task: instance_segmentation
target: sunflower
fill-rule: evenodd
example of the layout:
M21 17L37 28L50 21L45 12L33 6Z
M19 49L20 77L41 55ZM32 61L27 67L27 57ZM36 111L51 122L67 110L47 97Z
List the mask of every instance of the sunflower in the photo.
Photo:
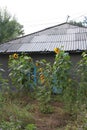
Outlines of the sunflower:
M43 80L44 79L44 75L40 75L40 79Z
M60 52L59 48L54 48L54 52L57 54L61 53Z
M40 78L42 85L45 81L44 75L40 75Z
M39 62L36 62L36 63L37 68L40 64Z
M39 68L39 71L42 72L43 70L43 68Z
M18 59L18 54L14 53L13 56L14 59Z

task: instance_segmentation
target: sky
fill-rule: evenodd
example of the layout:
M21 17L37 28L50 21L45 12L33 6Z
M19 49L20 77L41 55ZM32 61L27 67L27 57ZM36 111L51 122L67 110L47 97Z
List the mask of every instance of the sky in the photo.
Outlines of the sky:
M16 17L18 22L24 26L24 29L25 35L28 34L38 31L45 28L59 24L66 22L67 18L67 16L70 16L68 20L80 20L86 16L87 16L87 0L0 0L0 8L5 8L6 6L8 11L12 16L15 15Z

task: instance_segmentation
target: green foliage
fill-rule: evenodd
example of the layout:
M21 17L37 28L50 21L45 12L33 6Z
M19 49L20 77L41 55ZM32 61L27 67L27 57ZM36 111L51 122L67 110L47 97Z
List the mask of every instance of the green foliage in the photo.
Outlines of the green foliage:
M52 68L51 64L44 59L43 59L39 61L38 60L39 67L38 65L37 70L38 84L42 86L44 85L47 89L47 87L50 89L49 87L51 86L52 74ZM37 64L37 61L36 62Z
M83 105L82 105L79 112L77 116L77 119L76 124L77 122L77 127L83 129L83 130L87 130L87 109L85 104Z
M39 84L37 93L37 97L40 104L39 103L40 107L40 111L44 113L52 113L53 109L52 111L51 106L48 105L51 100L51 96L52 90L51 86L52 76L52 66L50 65L51 64L46 61L46 60L42 60L38 62L39 64L38 69L37 67L38 76L38 80Z
M78 64L77 71L77 75L79 83L78 84L79 86L77 92L78 93L77 96L78 100L77 98L78 102L78 105L85 104L86 104L87 107L87 54L85 52L82 54L82 58Z
M68 85L68 84L67 80L68 82L70 75L70 69L71 65L70 58L69 54L64 52L65 51L60 51L60 53L56 54L55 61L53 65L53 76L52 74L53 78L53 82L52 80L53 85L57 87L59 89L60 88L64 90Z
M86 15L82 21L77 21L79 22L71 20L70 19L69 23L80 27L87 27L87 17Z
M25 128L25 130L36 130L38 128L34 125L36 124L28 124Z
M87 73L87 54L85 52L82 54L82 58L78 64L77 71L79 75L79 80L82 82L86 81Z
M26 55L17 56L19 55L15 54L13 54L15 55L10 56L9 61L10 74L9 75L11 79L13 84L17 86L14 86L19 90L23 89L26 90L26 88L28 92L28 90L31 91L29 90L34 89L35 85L33 78L34 80L34 74L32 72L33 67L34 69L34 64L32 58Z
M77 109L79 109L77 108L77 84L73 80L69 82L69 84L67 85L67 87L64 89L64 91L63 91L63 101L64 101L65 107L67 111L70 112L72 114L72 113L76 113L77 114ZM73 82L73 83L72 83Z
M33 111L38 111L38 108L42 113L46 114L50 114L56 111L54 111L55 106L52 106L52 104L55 101L63 102L64 108L64 113L66 109L70 116L70 120L68 124L64 127L65 129L66 130L72 129L73 130L82 129L86 130L87 126L87 54L85 53L82 54L82 58L78 64L74 67L74 72L72 68L72 63L71 63L69 54L68 54L61 50L55 48L56 55L55 58L54 64L52 65L45 60L37 61L34 63L31 57L28 56L23 54L22 55L14 54L13 55L9 57L9 63L10 75L12 82L16 87L19 90L25 90L27 91L18 91L18 95L21 95L21 92L22 92L27 95L27 98L24 96L25 100L20 102L19 104L18 97L17 95L16 103L13 102L14 96L12 99L11 96L11 92L9 96L10 102L7 102L8 100L6 92L4 93L0 93L0 126L3 130L7 130L8 128L12 130L22 129L27 130L36 130L35 120L31 113L35 112ZM34 74L32 73L32 69L33 67L37 67L36 72L37 80L37 84L34 84ZM39 107L29 103L31 97L34 99L37 98L39 106ZM1 86L5 85L3 81L2 75L0 75L0 80L2 84ZM34 88L32 97L30 95L31 91L31 86ZM53 90L53 89L55 86L57 90L56 90L55 94ZM24 101L27 100L28 101L24 103ZM61 90L60 94L58 91Z
M76 87L77 85L73 79L71 75L72 63L71 63L69 54L61 50L60 51L60 52L56 54L55 61L53 65L53 77L54 79L52 81L53 87L54 85L57 89L57 91L56 89L57 93L61 94L61 96L60 94L61 98L65 105L65 107L67 110L68 111L72 112L74 108L75 112L77 110L76 107L77 107L76 102L77 96L76 98L77 92L77 87Z
M87 54L85 53L82 54L82 59L74 68L74 72L72 68L72 63L71 63L69 54L61 50L55 48L55 52L58 54L56 54L54 64L52 65L45 60L37 61L36 62L36 66L35 64L31 58L31 57L25 55L21 55L19 56L16 54L10 56L9 64L10 72L10 76L12 80L12 82L19 88L17 89L29 90L32 85L34 89L35 87L34 81L33 79L34 75L28 76L28 75L31 71L32 67L37 67L37 73L36 71L37 80L37 84L35 85L38 85L35 90L35 92L37 99L39 102L39 107L41 112L46 113L51 113L53 112L53 108L51 108L50 103L53 99L52 97L54 93L53 87L54 88L55 86L56 90L55 94L56 94L60 95L61 101L63 101L64 104L67 111L71 113L72 115L75 114L74 118L75 117L76 119L77 114L81 108L84 103L87 107L87 77ZM57 91L61 90L61 92L60 93ZM74 78L73 76L74 74Z
M13 122L3 121L2 123L1 121L0 128L3 130L21 130L21 127L20 122Z
M87 16L85 16L83 21L83 25L87 27Z
M51 99L51 91L49 89L48 92L44 86L43 87L42 89L41 86L38 90L38 95L37 93L38 99L41 103L45 105L49 103Z
M24 96L20 98L18 97L17 96L15 92L15 97L13 98L9 98L10 94L9 92L7 96L7 94L4 94L0 95L0 130L2 127L2 130L25 130L29 128L25 127L29 124L31 124L35 123L35 120L33 115L31 115L33 114L29 112L32 110L27 109L27 105L24 105L24 106L20 103L24 103L23 99L21 98L25 98L25 95L22 95ZM25 99L25 104L27 103ZM33 128L35 127L31 127ZM32 130L34 129L30 129Z
M84 112L87 107L87 54L85 52L82 54L82 58L78 63L74 69L76 70L72 71L72 72L75 77L73 78L72 76L71 80L69 80L68 84L65 90L64 91L63 97L65 104L66 107L69 112L70 110L70 112L75 114L78 115L78 112L81 111L82 107L82 106L86 105L85 109L84 107Z
M54 108L50 105L46 104L47 105L43 105L41 102L40 108L39 106L41 112L45 114L50 114L54 112Z
M20 100L22 101L19 101L19 96L18 98L15 92L15 98L11 99L9 98L10 94L10 92L7 96L7 98L5 94L2 94L0 97L0 129L5 130L29 130L27 129L32 130L36 130L36 129L35 125L33 125L35 122L34 115L33 117L32 113L29 112L32 110L28 109L27 110L27 105L23 106L20 104L23 103L23 100L21 96ZM23 95L23 98L25 98L25 95ZM25 99L25 104L27 103Z
M8 12L6 8L2 10L0 8L0 43L2 43L15 38L19 36L24 34L23 27L22 25L17 22L16 18L11 16Z
M80 27L84 27L83 22L79 21L81 22L77 22L72 20L70 21L69 22L69 23Z
M10 120L11 117L14 121L18 120L22 122L23 125L24 123L24 125L30 122L30 123L34 121L34 119L32 115L27 111L26 106L25 108L21 108L20 104L19 106L13 103L8 104L10 103L7 104L5 101L3 104L2 114L3 112L2 119L1 117L0 121L5 120Z
M75 125L71 124L68 124L65 128L65 130L78 130L78 129Z

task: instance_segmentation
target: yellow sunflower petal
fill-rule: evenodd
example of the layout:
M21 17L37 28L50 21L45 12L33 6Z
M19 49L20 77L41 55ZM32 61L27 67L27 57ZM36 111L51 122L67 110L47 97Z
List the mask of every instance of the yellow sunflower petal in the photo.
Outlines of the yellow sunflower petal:
M13 56L14 59L18 59L18 54L14 53Z
M61 53L60 52L59 48L54 48L54 52L57 54Z

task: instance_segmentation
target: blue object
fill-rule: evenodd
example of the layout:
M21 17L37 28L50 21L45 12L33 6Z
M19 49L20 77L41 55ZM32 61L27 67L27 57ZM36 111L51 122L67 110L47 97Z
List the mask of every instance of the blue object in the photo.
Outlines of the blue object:
M36 76L36 66L34 66L34 83L36 84L37 81Z
M58 87L57 81L57 77L54 73L53 77L53 81L52 81L54 86L52 86L52 90L54 94L61 94L62 92L62 88Z
M62 92L62 88L58 88L55 86L53 86L52 90L54 94L61 94Z

